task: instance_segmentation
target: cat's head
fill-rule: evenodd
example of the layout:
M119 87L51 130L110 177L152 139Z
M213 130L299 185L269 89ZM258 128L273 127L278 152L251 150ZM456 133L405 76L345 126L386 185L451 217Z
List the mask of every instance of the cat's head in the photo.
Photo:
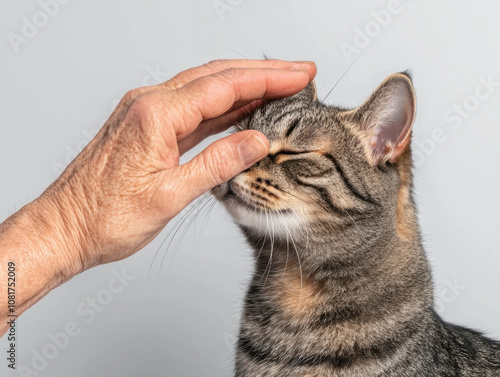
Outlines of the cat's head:
M354 243L361 233L366 237L375 237L389 227L397 232L403 215L404 207L410 200L411 170L410 137L416 110L415 95L411 79L406 73L400 73L388 76L363 105L351 111L325 105L318 100L314 83L309 84L303 91L292 97L273 101L258 109L240 122L237 128L259 130L268 137L270 144L270 152L268 156L244 172L213 190L214 195L220 200L248 236L301 239L312 233L351 238Z

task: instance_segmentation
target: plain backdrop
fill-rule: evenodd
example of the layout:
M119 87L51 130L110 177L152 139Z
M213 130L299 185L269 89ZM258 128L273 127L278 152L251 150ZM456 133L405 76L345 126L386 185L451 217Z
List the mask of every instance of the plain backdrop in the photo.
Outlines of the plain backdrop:
M412 142L418 158L415 174L415 189L427 252L434 269L437 310L448 320L478 329L500 339L500 245L499 167L500 163L500 4L493 0L476 3L464 0L376 1L307 1L221 0L67 1L57 7L31 1L0 3L0 221L39 195L107 119L120 97L131 88L159 83L183 70L219 58L274 58L317 61L319 97L325 98L340 77L349 69L325 102L357 107L388 74L408 69L413 73L419 107ZM96 268L77 277L50 294L18 320L17 365L32 369L36 374L8 370L5 357L0 357L0 376L100 377L119 376L230 376L243 295L252 270L251 253L240 232L218 204L204 200L163 244L168 232L174 228L174 220L156 240L129 260ZM79 334L67 340L62 334L68 325ZM0 339L0 355L6 354L7 340ZM187 160L208 144L209 140L186 156ZM115 279L116 274L130 277L122 283Z

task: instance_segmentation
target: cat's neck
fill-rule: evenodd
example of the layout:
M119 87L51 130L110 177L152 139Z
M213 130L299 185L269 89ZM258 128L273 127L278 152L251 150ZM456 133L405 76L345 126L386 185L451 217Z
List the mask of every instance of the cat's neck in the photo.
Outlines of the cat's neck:
M415 309L432 307L432 283L431 274L417 227L407 228L407 232L403 235L395 228L373 238L366 242L355 246L356 250L352 250L352 244L339 239L322 237L320 242L312 242L313 236L299 240L273 240L272 245L269 237L260 240L248 238L254 246L256 261L254 284L260 285L262 290L266 291L284 307L300 307L305 311L309 310L314 311L316 306L324 310L323 303L330 309L334 308L329 303L335 302L335 307L367 308L378 306L379 300L386 301L387 296L399 302L393 309L406 302ZM382 311L388 308L378 308Z
M398 227L383 226L384 232L376 234L372 233L370 238L356 238L355 227L344 232L345 238L315 234L292 241L274 239L271 244L270 237L253 238L247 233L248 239L254 247L256 259L255 273L246 297L242 333L256 343L265 338L266 349L272 349L276 355L286 355L298 348L306 354L323 354L327 349L330 357L351 360L362 360L368 354L383 354L389 347L397 347L398 342L435 321L432 306L432 287L431 274L420 239L416 218L407 217L406 231L403 235ZM290 333L295 334L292 342L284 341ZM368 375L372 372L363 372L358 375ZM380 366L376 360L372 367Z

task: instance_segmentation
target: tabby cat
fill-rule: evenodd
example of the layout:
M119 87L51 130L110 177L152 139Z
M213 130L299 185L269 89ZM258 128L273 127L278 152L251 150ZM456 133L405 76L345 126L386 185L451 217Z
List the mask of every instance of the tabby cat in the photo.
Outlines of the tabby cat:
M357 376L420 376L500 376L500 343L489 339L474 331L444 322L434 310L431 273L422 244L412 192L412 159L410 149L411 132L416 110L415 94L410 76L406 73L397 73L388 77L359 109L347 110L326 105L318 101L314 82L296 96L270 102L241 121L237 128L259 130L268 137L272 149L266 158L213 191L237 222L255 252L255 272L247 293L237 349L236 377Z

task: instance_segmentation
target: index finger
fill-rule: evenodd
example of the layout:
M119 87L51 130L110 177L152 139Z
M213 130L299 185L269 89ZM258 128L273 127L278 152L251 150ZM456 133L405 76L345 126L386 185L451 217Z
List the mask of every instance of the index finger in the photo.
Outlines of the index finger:
M169 111L164 115L171 121L176 131L178 139L182 139L194 131L202 121L218 117L231 109L236 102L278 98L290 96L299 92L312 80L311 71L315 74L315 70L312 66L311 69L287 70L264 68L232 68L207 76L196 79L173 92L178 111Z
M295 69L308 69L310 72L310 78L312 79L317 71L314 62L304 61L288 61L273 59L258 60L242 59L227 59L225 60L215 60L197 67L191 68L181 72L166 82L159 85L173 89L177 89L192 81L202 77L217 73L230 68L267 68L288 70Z

